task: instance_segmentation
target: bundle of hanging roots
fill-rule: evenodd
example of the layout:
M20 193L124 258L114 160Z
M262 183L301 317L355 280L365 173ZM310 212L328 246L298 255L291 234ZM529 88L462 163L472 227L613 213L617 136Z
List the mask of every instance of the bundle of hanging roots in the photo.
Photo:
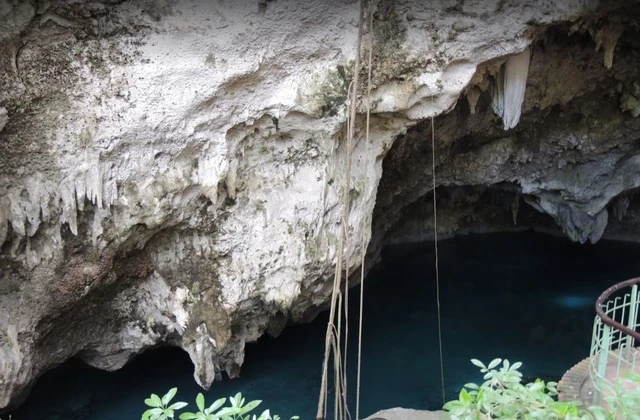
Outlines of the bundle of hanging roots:
M355 130L360 61L365 16L368 16L368 69L366 103L365 145L368 158L370 119L371 77L373 49L373 5L371 0L365 6L365 0L360 0L360 9L356 53L354 68L354 78L349 87L346 153L345 175L341 200L342 210L341 237L338 245L337 260L331 297L330 312L326 333L321 385L316 420L327 420L328 383L329 360L333 360L334 384L334 418L338 420L352 419L348 408L347 393L348 316L349 286L349 253L344 251L349 249L349 236L348 232L351 153ZM364 293L365 235L365 219L363 219L361 233L360 290L356 397L355 420L360 419L361 363ZM440 311L437 236L437 222L436 220L435 237L436 279L441 379L443 405L445 401L444 386L444 374L442 354L442 337L440 325ZM432 136L432 149L433 203L434 221L437 212L435 192L435 132L433 116L431 120ZM346 269L343 282L342 276L344 260Z

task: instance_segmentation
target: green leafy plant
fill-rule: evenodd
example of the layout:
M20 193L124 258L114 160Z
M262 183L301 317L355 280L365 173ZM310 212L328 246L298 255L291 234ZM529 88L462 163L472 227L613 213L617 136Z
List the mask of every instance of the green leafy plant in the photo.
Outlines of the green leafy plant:
M226 398L222 398L217 400L209 407L205 409L205 404L204 395L201 393L199 393L196 399L196 404L199 410L197 413L186 412L180 415L181 420L195 419L202 420L213 420L217 418L213 413L225 403Z
M251 401L245 404L245 400L241 393L237 393L234 397L229 398L231 405L224 407L227 398L221 398L215 401L208 407L206 407L204 395L200 392L196 398L196 405L199 412L183 412L178 418L182 420L281 420L278 415L271 415L270 411L266 410L259 416L249 414L262 402L259 400ZM185 407L189 404L183 402L179 402L169 405L170 402L177 392L177 388L173 388L161 398L154 394L145 400L145 404L151 408L144 412L142 416L142 420L157 420L174 419L175 411ZM298 420L299 416L293 416L290 420Z
M244 405L245 400L239 392L235 397L230 397L231 406L221 408L225 402L227 398L222 398L215 401L210 407L206 408L203 394L199 393L196 399L196 404L199 410L199 413L194 413L186 412L180 415L180 420L189 420L193 419L202 420L228 419L237 420L242 420L251 418L247 414L256 408L262 402L259 400L252 401ZM257 420L264 420L271 419L269 410L265 410ZM254 414L253 419L257 417ZM219 408L221 409L216 412Z
M577 407L570 403L560 403L553 400L552 396L557 394L556 383L550 382L546 384L541 379L526 385L521 384L522 374L518 370L523 363L518 362L511 365L508 360L495 359L486 366L477 359L473 359L472 363L479 367L484 376L485 382L480 386L474 383L466 384L460 393L458 400L450 401L443 407L451 413L451 420L500 419L520 419L537 418L550 420L565 418L567 413L575 411L577 416ZM496 369L501 363L501 367Z
M153 394L144 401L147 406L151 407L143 413L142 420L159 420L174 419L174 415L175 411L185 407L188 404L184 402L177 402L169 405L170 401L173 399L177 392L177 388L171 388L161 399L158 395Z
M640 420L640 375L632 373L627 373L622 380L617 380L614 387L604 383L604 400L607 404L607 408L600 406L589 407L589 411L592 416L588 419L603 420L619 419L632 420ZM631 393L628 389L623 389L624 383L637 386Z
M479 367L484 376L485 382L480 385L473 383L466 384L461 391L457 400L447 402L443 408L449 412L450 420L531 420L535 419L548 420L640 420L640 375L630 375L618 380L615 387L605 390L607 407L598 406L582 408L578 402L557 402L553 397L557 395L557 382L545 382L539 379L531 383L521 384L522 376L518 369L523 365L519 362L510 365L509 360L493 359L488 366L476 359L472 359L472 363ZM623 382L631 382L637 385L636 392L623 391Z

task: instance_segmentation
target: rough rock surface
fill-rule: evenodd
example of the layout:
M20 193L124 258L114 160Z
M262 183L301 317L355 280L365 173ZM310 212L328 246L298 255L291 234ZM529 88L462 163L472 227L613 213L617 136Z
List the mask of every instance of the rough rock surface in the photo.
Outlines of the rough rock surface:
M446 413L442 411L433 411L417 410L402 408L394 408L390 409L382 410L365 419L366 420L441 420L447 417L442 416Z
M536 58L529 68L527 93L519 124L513 130L503 131L492 112L471 112L469 94L486 81L482 78L473 81L466 89L467 100L450 112L435 119L437 205L439 209L438 228L441 238L460 233L534 229L548 233L565 235L577 242L596 242L602 237L635 241L640 238L639 212L640 203L634 193L640 185L640 135L640 120L624 107L625 92L638 89L640 54L634 49L637 41L619 49L617 60L611 70L602 65L601 57L592 54L589 35L570 34L570 28L560 26L548 30L545 36L532 45ZM397 139L385 159L376 210L372 254L381 244L432 239L434 230L433 218L431 125L430 121L421 123ZM488 108L491 98L486 94L474 100L475 108ZM420 169L407 172L406 166ZM573 83L557 83L564 78Z
M195 364L195 380L206 388L225 370L233 378L243 362L244 344L266 333L277 335L289 321L298 322L315 317L330 293L341 223L341 196L347 153L345 140L347 88L353 76L359 9L358 2L340 0L302 1L111 0L102 2L0 0L0 195L0 408L18 401L39 374L75 355L102 369L117 369L146 348L163 344L184 347ZM608 232L637 240L638 210L631 193L640 185L638 147L640 87L636 1L542 0L534 2L376 0L373 30L374 50L371 140L363 141L363 100L352 152L349 233L354 239L366 234L371 262L386 240L411 240L430 231L422 207L431 188L429 118L436 117L438 186L451 214L443 219L443 232L500 228L522 211L532 226L553 230L556 225L573 239L595 241ZM508 58L532 46L521 120L508 132L490 104L512 89L501 79L516 80ZM353 271L362 251L356 239L346 248ZM483 200L497 190L498 199L483 207ZM520 114L510 109L509 128ZM471 209L475 202L486 214Z

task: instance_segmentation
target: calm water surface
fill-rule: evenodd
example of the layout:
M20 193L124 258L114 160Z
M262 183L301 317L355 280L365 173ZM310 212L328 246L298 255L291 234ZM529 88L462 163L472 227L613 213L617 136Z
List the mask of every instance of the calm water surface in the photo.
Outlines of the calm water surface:
M441 298L446 398L453 398L465 382L481 382L481 377L469 359L478 358L485 361L501 357L524 362L523 371L527 375L558 379L569 368L588 355L594 311L593 304L600 293L615 282L640 275L640 245L603 241L595 245L580 246L561 239L529 233L460 237L440 243ZM433 255L431 243L387 250L383 263L368 277L365 286L365 299L361 409L365 416L384 408L399 406L434 410L441 406L440 370L438 352ZM187 354L178 349L158 349L144 353L118 372L108 373L89 368L78 362L70 362L43 375L20 410L13 414L13 420L54 420L69 419L121 420L138 419L144 410L143 400L151 393L163 393L174 385L179 388L178 398L192 403L199 390L192 377L193 369ZM240 379L215 383L205 396L209 400L242 392L248 399L263 399L262 409L269 408L286 419L295 414L307 420L315 417L327 315L323 314L310 324L288 328L278 339L264 338L249 347ZM350 398L355 396L357 305L358 289L351 289L351 339L348 362Z

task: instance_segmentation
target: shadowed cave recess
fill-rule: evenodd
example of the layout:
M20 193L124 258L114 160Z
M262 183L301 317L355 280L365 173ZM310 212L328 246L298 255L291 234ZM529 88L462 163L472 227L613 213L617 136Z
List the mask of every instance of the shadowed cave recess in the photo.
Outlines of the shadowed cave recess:
M383 173L377 185L366 262L363 367L363 415L394 406L436 410L441 407L435 304L433 194L431 132L435 131L436 192L442 295L446 396L452 399L464 383L481 379L468 359L502 357L523 361L526 376L557 380L570 367L588 355L595 298L613 283L639 275L640 199L635 193L640 184L640 4L634 1L610 1L577 20L547 26L529 21L526 73L516 73L523 53L482 61L452 108L434 117L412 122L374 156ZM333 265L313 265L336 255L322 256L311 228L304 235L307 264L314 280L301 282L297 298L287 303L244 295L239 285L237 307L231 311L217 298L224 288L223 274L209 285L202 280L222 271L220 262L239 248L255 246L251 241L215 250L215 258L206 255L208 244L197 235L209 234L233 243L235 233L222 231L220 220L229 221L242 202L242 183L228 178L215 188L221 196L215 204L208 196L196 196L185 211L201 214L193 224L176 214L156 225L151 221L133 225L124 240L92 256L82 235L96 233L91 218L79 214L75 233L64 225L64 262L55 267L61 284L51 287L38 279L49 275L37 265L25 269L16 255L31 251L14 225L9 224L0 259L1 313L0 343L4 362L0 390L12 419L139 419L145 397L178 385L180 399L191 402L202 384L213 382L206 395L208 401L240 391L285 418L296 414L305 419L314 416L319 386L328 293ZM358 266L353 264L350 322L349 398L355 397ZM171 252L180 253L178 232L197 239L202 246L169 271L161 262ZM380 110L372 118L373 129L396 124L394 110ZM525 82L526 86L521 112L505 104ZM407 9L375 14L378 26L392 15L408 19ZM20 325L38 305L52 309ZM242 141L255 134L251 126L236 128ZM1 133L0 141L16 134L18 128L9 124ZM205 213L214 206L224 206L214 223ZM235 161L238 180L252 169ZM354 182L354 203L367 188ZM195 351L213 341L213 356ZM87 202L83 212L98 214L103 210ZM268 152L247 144L247 156ZM269 209L255 205L255 212L267 220ZM166 306L148 309L157 294ZM254 121L261 130L276 117ZM288 129L285 117L271 134ZM59 305L41 297L57 292ZM259 272L255 284L268 283Z

